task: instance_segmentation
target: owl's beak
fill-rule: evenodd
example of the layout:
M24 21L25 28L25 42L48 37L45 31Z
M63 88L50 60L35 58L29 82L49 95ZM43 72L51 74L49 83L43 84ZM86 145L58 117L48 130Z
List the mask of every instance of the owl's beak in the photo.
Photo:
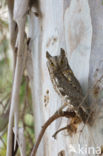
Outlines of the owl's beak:
M47 59L51 57L51 56L47 50L46 55L46 57Z
M63 48L61 48L61 53L60 51L61 55L61 56L65 56L65 52Z

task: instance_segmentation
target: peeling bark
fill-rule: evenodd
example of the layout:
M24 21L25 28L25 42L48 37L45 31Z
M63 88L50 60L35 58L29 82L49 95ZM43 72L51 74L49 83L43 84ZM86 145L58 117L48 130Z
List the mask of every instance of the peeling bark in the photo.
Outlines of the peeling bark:
M17 136L18 127L19 109L19 94L20 86L24 69L26 56L27 54L27 49L25 39L25 24L26 16L25 14L28 8L28 1L22 1L22 4L21 1L17 1L15 0L14 7L14 11L11 2L11 7L9 4L9 9L12 9L10 10L13 14L12 17L16 22L18 26L18 32L16 40L14 44L13 45L13 51L16 46L17 48L17 57L15 63L15 67L14 78L12 92L11 99L11 103L9 119L8 133L7 144L7 151L6 155L9 156L13 155L12 154L12 137L13 121L15 118L15 143L14 148L15 148ZM13 35L12 32L11 35ZM21 8L20 6L21 5ZM12 36L11 37L12 39Z
M90 88L89 103L96 113L94 117L94 123L92 127L82 124L80 124L76 134L71 137L66 131L59 133L56 140L52 139L52 135L59 129L66 126L69 121L65 119L55 121L47 130L43 138L42 143L38 149L37 156L53 156L51 155L58 156L62 155L69 156L79 156L75 151L70 153L70 148L71 146L77 149L79 144L81 148L90 147L95 147L95 151L97 147L102 147L102 133L103 129L102 124L102 102L103 104L102 95L102 75L103 71L102 64L103 37L103 21L102 23L103 15L103 6L101 3L101 1L89 0L89 5L87 0L63 0L59 1L51 0L40 0L39 8L40 14L35 13L32 8L29 4L28 0L18 1L17 0L13 1L8 0L8 5L10 17L10 21L11 43L14 54L16 59L15 50L15 46L17 53L17 58L15 62L15 70L13 87L12 94L10 114L8 132L8 141L7 156L11 156L11 146L12 136L11 134L13 126L13 117L18 118L18 110L19 90L23 72L25 61L29 78L31 81L32 96L34 116L35 122L34 121L35 131L35 138L37 138L42 126L57 109L63 105L63 101L55 92L52 85L47 68L46 63L46 51L49 51L52 55L58 55L60 51L60 48L64 48L67 53L68 60L71 67L75 75L80 82L84 92L86 95L89 91ZM29 32L28 36L30 37L29 49L28 50L25 41L25 33L24 31L26 18L26 14L28 10L28 6L31 8L28 16L29 18ZM89 154L84 152L83 155L85 156ZM98 136L96 138L95 136L97 132ZM17 24L17 28L15 32L15 30ZM89 83L87 82L89 77ZM17 119L16 124L17 126Z

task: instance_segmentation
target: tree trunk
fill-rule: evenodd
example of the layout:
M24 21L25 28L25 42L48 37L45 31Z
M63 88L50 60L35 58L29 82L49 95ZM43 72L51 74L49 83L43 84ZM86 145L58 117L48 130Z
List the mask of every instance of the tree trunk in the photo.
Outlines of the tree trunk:
M101 151L103 152L102 138L103 134L103 126L102 122L103 118L102 114L103 96L102 86L103 76L103 62L102 58L103 42L103 20L103 6L101 1L89 0L89 5L87 0L62 0L58 1L54 0L40 0L40 10L37 8L36 11L41 11L34 13L32 12L29 4L29 0L23 0L22 2L19 0L12 1L8 0L8 5L10 17L10 26L11 42L12 48L14 52L14 67L15 65L14 79L10 112L8 135L7 152L7 156L11 156L13 147L12 137L13 137L12 133L14 117L17 119L15 123L15 130L14 132L17 139L18 127L17 125L18 121L19 109L17 109L19 106L19 93L24 67L27 71L29 78L31 82L32 96L33 104L35 132L35 140L38 136L43 124L64 104L64 101L58 96L53 87L49 74L46 63L46 50L53 56L60 55L60 48L65 49L67 58L70 65L75 75L79 81L82 87L83 91L85 95L89 95L89 105L91 106L93 113L93 118L91 126L83 123L79 124L78 127L77 132L71 136L69 134L66 130L63 131L58 134L56 140L51 136L59 129L66 126L69 121L65 118L59 119L54 122L48 127L40 145L37 152L38 156L58 156L99 155ZM29 33L26 38L25 28L26 18L27 14L29 18ZM25 155L25 143L24 138L19 141L23 141L20 151ZM37 3L34 7L38 7L38 5ZM22 130L22 134L19 135L23 135L23 128ZM28 13L28 8L29 9L29 16ZM31 37L27 39L28 36Z
M91 87L91 84L94 84L93 77L96 68L100 68L98 67L100 57L102 61L102 36L103 36L100 30L102 30L102 23L103 10L101 2L90 1L90 7L89 9L88 1L84 0L78 0L66 1L44 0L40 2L42 16L38 18L33 16L35 15L31 12L29 24L30 28L30 33L33 56L33 74L34 78L32 88L33 104L35 124L35 130L36 140L41 128L44 123L63 103L61 99L54 90L51 82L46 64L46 51L49 51L51 55L55 56L60 53L60 48L65 48L69 63L75 75L80 82L83 89L84 93L88 92L88 76L90 79L89 87ZM98 134L98 138L100 137L99 131L101 130L97 128L96 124L91 127L86 126L88 125L81 124L78 129L77 133L70 137L66 131L59 133L56 140L52 139L52 135L60 128L67 125L67 119L59 119L52 124L46 131L37 153L38 156L52 156L63 155L67 156L75 155L73 156L80 155L97 154L96 149L98 144L98 151L102 143L101 139L96 139L94 135L96 131ZM92 150L88 152L89 147L93 147L96 153ZM92 40L92 27L93 29L93 43ZM85 150L78 150L83 147ZM91 17L90 15L90 10L91 8ZM96 20L98 20L98 27ZM92 16L92 25L91 22L91 18ZM92 45L92 52L91 49L91 43ZM97 53L98 49L100 53ZM102 67L100 70L102 71Z

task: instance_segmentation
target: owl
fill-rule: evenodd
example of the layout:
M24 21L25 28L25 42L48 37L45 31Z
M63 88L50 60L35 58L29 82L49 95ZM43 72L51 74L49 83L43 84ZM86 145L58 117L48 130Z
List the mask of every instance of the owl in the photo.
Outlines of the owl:
M58 94L64 101L65 102L69 104L67 105L71 105L73 109L78 115L82 120L84 122L86 122L89 115L90 111L88 108L88 104L87 103L84 99L84 97L82 89L79 82L75 76L68 62L68 60L66 56L65 52L61 47L61 50L60 55L56 56L51 56L48 51L47 53L46 51L47 65L49 72L50 78L52 82L53 86L55 90Z

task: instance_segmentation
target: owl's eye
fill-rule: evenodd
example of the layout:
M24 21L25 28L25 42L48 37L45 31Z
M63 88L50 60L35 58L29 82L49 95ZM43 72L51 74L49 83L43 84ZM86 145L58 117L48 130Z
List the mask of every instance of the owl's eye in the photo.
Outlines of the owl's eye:
M53 62L51 62L51 66L54 66Z

